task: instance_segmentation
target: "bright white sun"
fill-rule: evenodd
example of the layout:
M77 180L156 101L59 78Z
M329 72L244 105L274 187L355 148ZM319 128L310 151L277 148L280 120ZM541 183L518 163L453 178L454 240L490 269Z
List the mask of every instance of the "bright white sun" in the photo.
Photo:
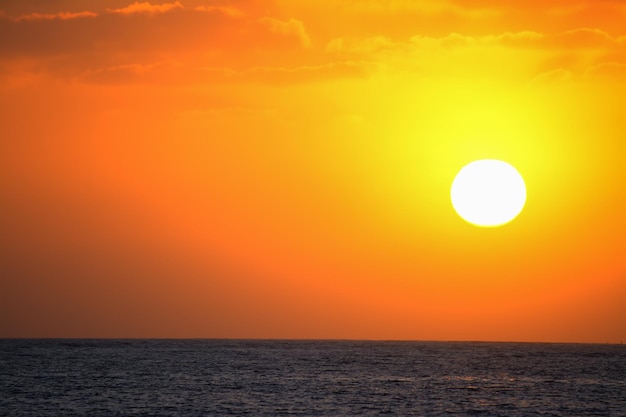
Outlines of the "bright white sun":
M494 227L503 225L513 220L522 210L526 201L526 188L523 178L515 168L506 162L495 160L477 160L463 167L456 176L451 186L451 198L453 207L462 218L473 225L485 227Z

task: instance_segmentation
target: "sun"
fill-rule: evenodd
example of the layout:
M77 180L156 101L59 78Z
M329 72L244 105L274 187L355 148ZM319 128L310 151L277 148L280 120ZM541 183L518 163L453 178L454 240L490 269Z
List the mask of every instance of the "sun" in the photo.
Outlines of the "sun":
M451 200L454 208L461 218L474 225L482 227L497 227L508 223L517 217L524 207L526 200L526 185L521 175L511 164L498 160L487 159L474 161L463 167L456 176L451 187Z

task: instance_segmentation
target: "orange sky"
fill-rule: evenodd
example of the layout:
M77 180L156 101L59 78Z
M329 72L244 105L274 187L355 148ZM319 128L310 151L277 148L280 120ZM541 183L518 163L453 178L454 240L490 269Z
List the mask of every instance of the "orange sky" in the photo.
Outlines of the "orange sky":
M471 1L295 0L183 0L167 3L65 0L0 2L0 337L131 337L328 338L606 342L626 341L626 112L626 6L619 0ZM500 158L514 165L525 178L529 199L520 217L502 228L472 227L454 214L448 192L456 171L474 159Z

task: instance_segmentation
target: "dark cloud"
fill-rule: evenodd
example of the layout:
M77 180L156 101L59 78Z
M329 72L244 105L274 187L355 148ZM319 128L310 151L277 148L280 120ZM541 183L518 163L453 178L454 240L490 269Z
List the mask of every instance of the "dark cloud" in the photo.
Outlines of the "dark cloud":
M171 3L154 4L147 2L135 2L125 7L110 9L106 10L111 13L115 13L125 15L140 13L154 14L165 13L177 9L182 9L185 7L178 1Z
M201 41L210 42L212 35L216 35L223 31L229 18L221 13L202 13L191 10L175 10L171 12L150 16L140 13L128 16L117 13L106 13L95 16L94 12L85 12L79 17L90 16L89 19L76 17L71 19L55 18L44 18L51 15L26 15L15 18L0 20L0 53L5 56L10 55L26 56L92 53L105 53L116 54L128 52L138 52L162 49L186 49L198 46ZM64 15L59 13L53 16L72 16L68 13Z
M125 80L136 79L154 73L154 67L160 67L161 73L164 61L175 72L180 73L180 67L226 66L241 70L257 65L276 66L293 57L286 50L298 51L308 48L312 42L303 23L296 19L270 17L259 13L254 7L248 10L246 1L232 2L219 5L189 5L176 1L167 3L136 2L129 5L97 11L68 11L49 13L38 12L14 15L6 13L0 15L0 61L29 60L37 62L33 67L59 76L90 79Z

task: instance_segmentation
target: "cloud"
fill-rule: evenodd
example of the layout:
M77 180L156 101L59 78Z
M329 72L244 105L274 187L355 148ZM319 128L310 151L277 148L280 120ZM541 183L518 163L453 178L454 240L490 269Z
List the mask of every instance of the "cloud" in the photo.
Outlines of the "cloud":
M246 15L241 10L233 7L227 6L198 6L193 9L200 12L217 13L221 13L227 16L234 17L240 17Z
M580 2L581 3L576 3L566 4L560 5L562 4L551 6L547 6L546 11L547 14L557 17L564 17L572 15L577 14L585 10L588 6L584 3Z
M423 0L419 1L411 0L295 0L279 0L279 3L286 5L288 2L294 4L298 7L323 9L343 14L374 15L404 14L408 13L429 16L443 14L450 14L459 15L476 18L497 16L500 12L490 4L466 6L465 4L459 2L440 0Z
M288 36L293 36L299 40L300 44L304 47L311 47L311 40L306 31L302 22L296 19L290 19L286 21L281 20L269 17L264 17L259 19L259 23L269 29L270 32L281 35Z
M18 16L13 18L9 17L4 13L0 13L0 18L7 18L16 22L26 21L49 20L66 20L84 18L93 17L97 17L99 14L89 11L83 11L81 12L69 12L47 13L34 13L23 15Z
M347 61L343 62L333 62L320 65L292 67L255 67L248 70L241 74L244 79L252 81L274 84L291 84L316 82L342 78L360 78L368 75L367 67L362 63Z
M574 76L572 72L559 67L558 69L551 70L540 74L532 78L529 83L531 85L552 84L559 83L572 80Z
M113 9L107 9L109 13L114 13L126 15L138 13L149 13L147 14L165 13L175 9L182 9L185 7L178 1L173 3L153 4L146 2L136 2L128 6L123 8Z
M377 53L387 49L394 49L394 42L389 37L381 36L376 36L363 39L347 38L342 37L333 39L328 42L325 49L327 53L336 54L356 54L367 55Z
M619 78L623 69L621 65L598 65L604 61L623 62L626 57L626 37L617 37L597 28L579 28L552 34L533 31L505 32L493 35L475 36L453 33L443 36L416 35L404 40L396 40L381 36L358 39L341 37L332 39L326 45L325 52L330 55L356 61L367 61L374 68L383 68L389 71L411 72L417 76L430 78L465 77L500 79L518 82L528 81L532 84L556 83L594 77L606 74Z
M417 44L437 44L448 47L457 46L482 45L490 45L525 48L560 49L583 50L581 49L608 48L617 47L624 42L622 37L613 37L606 32L595 28L581 28L554 34L544 34L532 31L508 32L497 35L489 35L476 37L459 35L455 33L439 38L420 36L412 37L411 41Z
M513 33L509 32L494 36L485 36L477 39L480 43L497 44L507 46L531 46L540 42L545 39L545 35L534 31L522 31Z
M303 18L312 34L317 27L325 31L327 26L343 23L340 32L336 32L334 36L368 36L379 35L397 38L419 34L429 36L437 36L456 31L467 35L480 36L486 33L516 32L528 30L544 33L562 32L577 27L597 27L610 33L623 33L626 6L623 0L608 1L602 0L549 0L540 2L519 0L508 1L480 0L282 0L276 0L280 6L280 10L285 10L292 16Z
M198 8L184 8L179 1L156 5L145 3L134 3L130 6L101 13L91 12L63 12L51 14L33 14L17 19L0 15L0 63L13 59L30 59L39 60L41 69L47 66L46 60L53 60L68 71L75 67L79 72L100 67L105 68L121 65L152 62L156 59L189 59L191 55L203 55L203 60L220 60L227 65L236 65L236 61L258 61L261 51L284 50L287 45L290 49L295 44L309 46L311 42L301 21L294 19L284 21L267 17L262 23L245 7L247 3L239 2L237 8L224 6L206 6ZM240 66L252 66L254 62L242 62ZM149 13L151 18L145 19L145 13Z
M163 70L164 67L171 66L171 63L164 63L159 62L150 64L124 64L84 71L79 77L82 80L90 83L103 84L114 84L139 83L142 81L155 81L158 74L159 70Z
M583 49L609 47L615 46L619 42L618 38L613 37L606 32L602 30L594 28L580 28L545 37L545 45L551 47L573 49Z
M246 82L291 83L345 77L361 77L384 71L410 71L420 76L433 77L489 75L518 77L549 73L560 69L579 75L586 68L604 61L624 62L626 38L613 36L609 30L587 27L550 33L539 29L500 31L487 26L480 32L448 32L443 20L458 30L459 14L489 10L495 5L487 0L445 1L319 0L295 0L291 9L281 0L264 3L259 0L201 1L154 0L150 1L117 0L108 10L100 3L88 11L70 11L47 13L52 9L40 7L37 13L26 13L35 9L11 9L9 14L0 12L0 64L8 69L11 61L28 60L35 71L62 78L71 78L94 83L186 83L187 78L199 83L228 82ZM409 33L395 31L396 16L405 25ZM567 7L567 2L550 2L551 7ZM427 28L429 20L439 29L435 32ZM309 15L306 6L317 12ZM527 66L512 64L515 60Z
M242 67L264 62L253 62L263 58L263 51L283 51L287 49L297 50L310 47L312 43L302 21L295 19L280 19L268 16L262 17L256 9L256 3L252 2L249 9L246 1L237 2L237 6L207 6L185 7L179 1L160 4L135 2L129 6L98 13L94 11L28 14L16 20L5 15L0 16L0 62L16 58L42 59L55 58L81 66L81 71L94 66L103 67L152 62L158 54L160 59L168 55L176 59L188 54L203 55L205 60L222 60L224 64ZM281 64L285 58L277 57L275 64ZM147 12L151 19L143 18ZM246 61L236 65L235 61Z
M79 75L79 79L84 82L98 84L151 84L155 83L160 85L175 84L239 84L244 83L282 85L288 85L320 82L345 78L362 78L370 74L373 69L370 64L363 62L339 61L316 65L288 66L256 66L243 69L235 69L228 67L204 67L169 61L147 64L135 64L119 65L92 70L88 70Z
M585 72L584 76L591 79L606 80L615 81L626 82L626 62L603 62L598 64L590 66Z
M532 12L543 11L556 15L566 15L576 13L582 10L593 8L615 7L623 5L623 0L580 0L576 1L568 0L546 0L539 2L530 2L526 0L513 0L505 2L496 2L492 0L449 0L448 3L459 7L472 8L480 8L491 7L497 4L497 9L515 11L523 10Z

